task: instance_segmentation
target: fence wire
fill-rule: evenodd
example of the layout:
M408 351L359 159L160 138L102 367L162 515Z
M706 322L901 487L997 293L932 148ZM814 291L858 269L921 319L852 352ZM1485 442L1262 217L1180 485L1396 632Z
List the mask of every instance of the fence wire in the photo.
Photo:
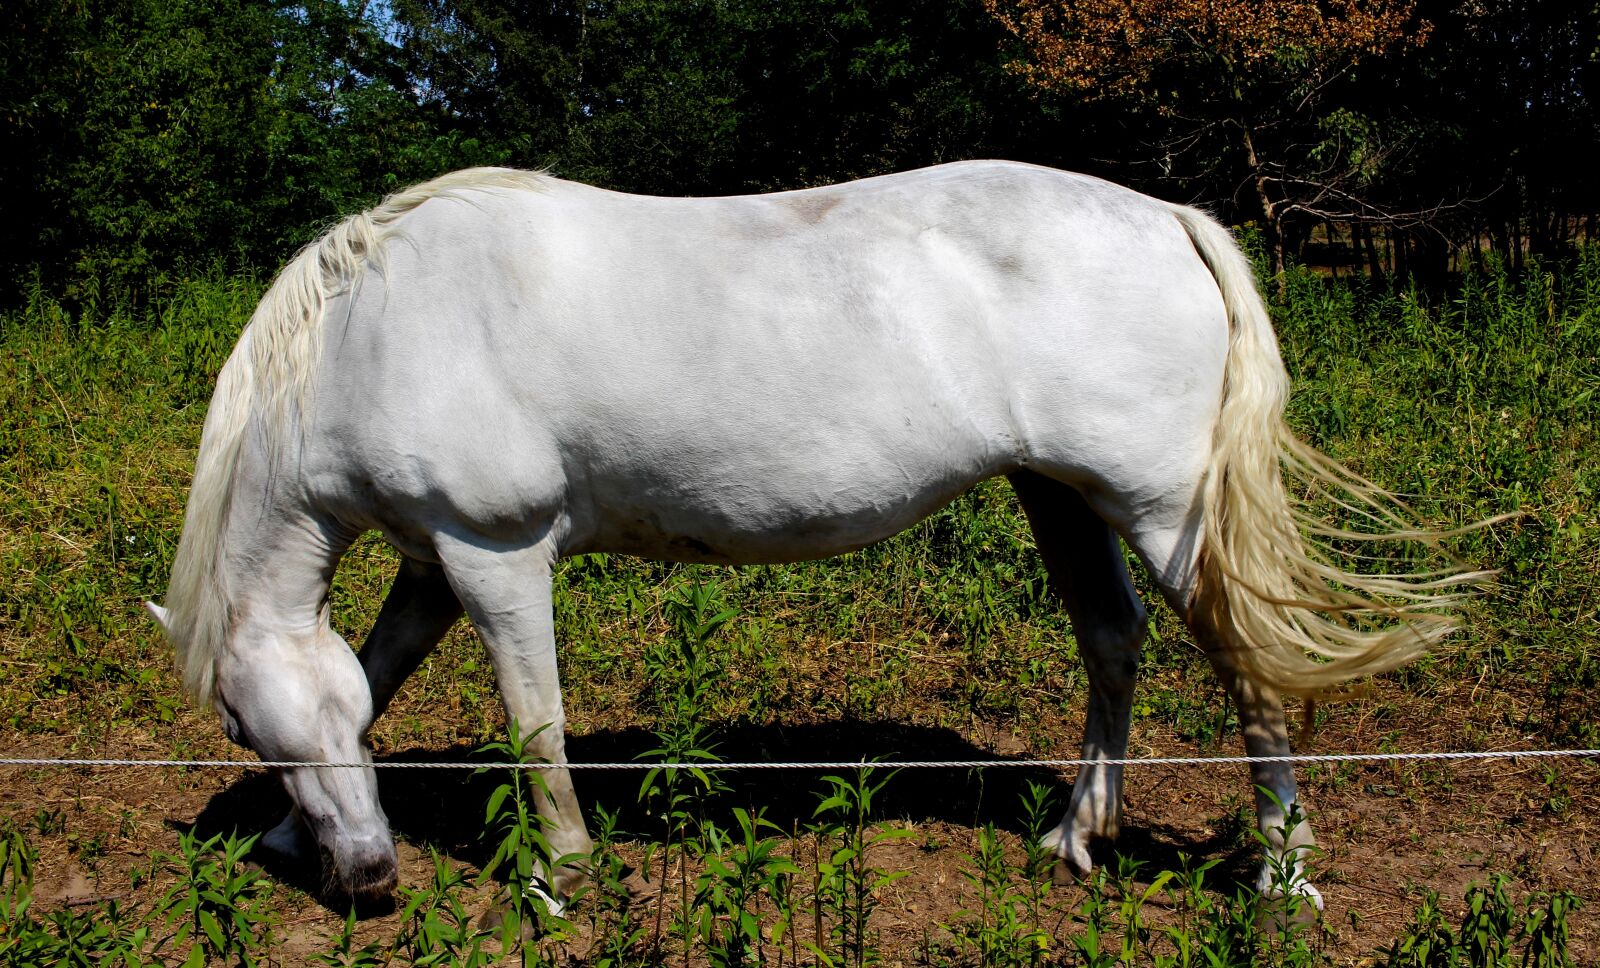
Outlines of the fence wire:
M372 762L70 758L0 758L0 767L173 768L283 769L294 768L346 769L557 770L613 771L618 770L847 770L865 768L888 770L917 769L1060 769L1096 766L1214 766L1282 763L1293 764L1324 764L1535 759L1600 759L1600 749L1544 749L1534 750L1297 754L1270 756L1149 757L1093 759L981 760L730 761L712 759L687 761L571 762L376 761Z

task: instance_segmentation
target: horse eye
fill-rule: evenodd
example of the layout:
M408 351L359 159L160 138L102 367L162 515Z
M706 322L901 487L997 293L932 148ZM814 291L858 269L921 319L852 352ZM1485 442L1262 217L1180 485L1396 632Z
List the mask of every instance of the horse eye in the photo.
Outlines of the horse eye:
M220 701L218 705L223 727L227 738L234 744L244 748L250 748L246 734L236 713L225 701Z

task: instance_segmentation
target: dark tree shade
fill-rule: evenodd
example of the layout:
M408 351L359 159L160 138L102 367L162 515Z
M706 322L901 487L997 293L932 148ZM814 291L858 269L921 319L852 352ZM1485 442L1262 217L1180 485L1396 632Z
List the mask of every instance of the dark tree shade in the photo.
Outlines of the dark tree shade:
M15 0L0 6L0 204L13 296L34 272L52 289L89 293L107 285L130 292L163 275L209 268L269 272L329 222L400 186L469 164L519 164L631 192L720 194L801 187L969 157L1005 157L1089 171L1177 200L1207 202L1231 220L1258 217L1265 188L1283 251L1292 257L1313 229L1337 221L1367 247L1366 263L1436 279L1453 244L1478 239L1510 255L1559 249L1582 224L1592 233L1600 202L1590 171L1600 140L1592 97L1600 39L1600 7L1526 0L1417 0L1427 37L1332 69L1314 85L1275 82L1218 89L1218 73L1163 59L1137 97L1099 99L1081 91L1037 92L1007 66L1030 52L985 10L985 0L583 0ZM1260 156L1251 168L1238 132L1249 129ZM1372 240L1388 232L1387 262ZM1293 50L1273 53L1292 69Z

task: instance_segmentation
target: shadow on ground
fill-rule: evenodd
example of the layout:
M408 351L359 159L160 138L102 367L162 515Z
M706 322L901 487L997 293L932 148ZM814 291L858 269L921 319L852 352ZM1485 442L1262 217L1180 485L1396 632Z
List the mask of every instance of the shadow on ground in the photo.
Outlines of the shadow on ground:
M1070 792L1070 778L1047 768L1011 767L1000 769L919 769L898 771L874 799L873 817L974 828L990 823L1014 834L1024 834L1023 796L1030 782L1050 785L1053 796L1048 822L1059 820ZM723 731L714 750L724 761L789 761L936 760L1017 761L974 746L953 730L891 723L842 722L799 726L732 726ZM386 769L379 772L381 800L395 834L425 850L430 847L460 861L480 867L490 856L482 839L485 802L504 777L503 771L474 772L462 769ZM726 789L707 799L704 814L730 824L734 806L759 811L782 830L803 833L830 787L822 778L839 770L729 770L717 774ZM1125 826L1115 852L1139 861L1144 875L1181 867L1182 857L1222 860L1207 881L1225 891L1251 882L1254 852L1226 830L1197 841L1190 831L1154 824ZM198 833L265 831L282 819L290 803L276 776L254 772L215 795L194 822ZM659 838L662 830L639 800L643 770L583 771L573 773L577 792L591 820L596 804L615 814L625 836ZM573 763L634 762L660 743L656 735L642 728L631 728L568 738L568 757ZM256 858L271 876L315 896L323 896L320 872L263 851ZM496 759L460 745L444 749L410 750L379 758L379 762L491 762ZM1096 862L1116 865L1115 855L1108 845L1097 853Z

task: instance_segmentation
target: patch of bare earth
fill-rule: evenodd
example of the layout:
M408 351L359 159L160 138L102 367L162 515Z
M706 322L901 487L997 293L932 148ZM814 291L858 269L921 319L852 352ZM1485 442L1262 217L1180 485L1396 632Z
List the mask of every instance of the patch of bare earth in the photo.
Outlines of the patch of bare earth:
M1303 796L1323 851L1315 877L1326 899L1334 963L1357 965L1397 937L1424 891L1436 891L1457 920L1465 888L1497 871L1511 875L1514 894L1565 889L1586 896L1586 908L1572 924L1575 964L1600 962L1600 937L1590 876L1600 860L1600 765L1588 760L1353 765L1301 771ZM39 850L36 902L42 910L116 900L125 907L147 907L166 885L161 876L133 887L133 871L150 869L152 851L176 852L179 831L260 831L278 819L288 804L275 779L260 770L189 770L134 768L9 768L1 778L5 812ZM882 822L909 830L909 836L875 851L873 866L908 872L881 892L872 922L887 964L914 963L925 946L977 905L964 872L982 823L994 822L1020 857L1019 797L1026 779L1056 779L1062 803L1071 777L1026 768L976 772L908 771L896 776L882 798ZM1118 850L1142 862L1141 880L1180 863L1180 856L1221 859L1209 882L1224 890L1252 881L1258 856L1246 828L1254 820L1245 768L1136 767L1127 771L1127 818ZM1022 735L1077 736L1076 718L1001 725L976 722L964 730L891 723L828 722L728 728L719 751L727 758L799 759L1026 757ZM1314 751L1372 751L1388 743L1410 750L1537 748L1543 739L1484 723L1484 699L1464 689L1423 698L1381 695L1336 707L1314 742ZM430 848L469 868L488 860L478 835L484 802L496 780L459 771L385 770L382 775L384 802L400 841L401 883L420 888L431 879ZM0 735L0 756L159 758L178 750L195 757L240 756L205 717L187 714L157 730L118 728L104 736ZM264 858L280 919L278 961L302 964L342 929L344 908L322 894L319 875ZM729 775L731 790L714 810L757 807L784 830L802 831L823 786L815 773ZM637 808L638 773L583 773L578 778L580 796L621 812L623 829L646 830L652 822ZM574 761L627 760L649 749L654 739L639 727L592 730L578 721L570 750ZM1142 723L1134 732L1133 756L1242 753L1236 737L1201 751L1161 727ZM461 759L471 754L469 743L380 750L380 758L406 760ZM361 940L389 940L399 928L396 912L371 915L358 929ZM802 832L789 847L810 878L815 859L813 841ZM1054 903L1065 918L1082 896L1076 887L1054 891ZM624 841L619 852L633 866L641 862L641 843ZM474 911L488 910L492 888L470 891ZM675 904L680 873L671 870L665 904ZM569 953L581 958L590 941L581 930ZM1159 924L1165 903L1158 895L1151 908Z

